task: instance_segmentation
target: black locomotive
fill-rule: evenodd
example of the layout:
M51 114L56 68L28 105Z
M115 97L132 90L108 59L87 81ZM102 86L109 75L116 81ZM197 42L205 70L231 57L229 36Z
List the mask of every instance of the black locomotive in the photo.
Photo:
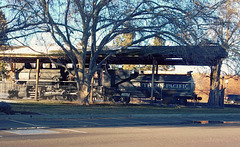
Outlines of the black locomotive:
M165 104L174 103L187 104L187 99L198 100L197 96L194 92L195 86L191 73L185 74L155 74L153 83L152 81L152 74L145 74L134 71L125 71L121 69L115 70L107 69L109 70L99 70L93 78L92 91L92 96L94 101L110 101L126 103L126 104L130 102L131 98L148 98L152 96L155 100L159 100ZM38 90L40 98L45 99L51 99L74 100L77 98L77 94L76 82L70 79L68 73L62 68L41 68L39 75L39 90ZM35 93L36 77L36 69L28 68L23 67L17 74L16 82L19 86L17 93L17 97L34 97ZM152 87L152 83L154 84Z

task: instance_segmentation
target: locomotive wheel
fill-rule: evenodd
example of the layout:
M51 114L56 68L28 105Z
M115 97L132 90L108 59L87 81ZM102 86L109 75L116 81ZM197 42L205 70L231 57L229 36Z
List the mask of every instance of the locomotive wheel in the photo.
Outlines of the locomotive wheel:
M179 104L182 105L186 105L187 103L187 99L185 98L180 98L179 100Z
M130 100L130 97L124 97L123 100L124 105L125 104L129 104Z

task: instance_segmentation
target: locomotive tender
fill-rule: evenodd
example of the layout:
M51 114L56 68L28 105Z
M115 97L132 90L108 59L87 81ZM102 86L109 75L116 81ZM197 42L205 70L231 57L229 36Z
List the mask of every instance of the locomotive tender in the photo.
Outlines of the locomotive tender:
M130 98L147 98L151 97L152 83L152 74L140 74L137 72L132 73L131 71L115 70L108 70L102 74L102 85L100 90L98 85L94 86L96 87L93 94L95 98L103 97L105 101L108 100L120 101L125 103L129 103ZM194 92L195 86L193 78L190 72L186 74L158 74L154 75L153 97L157 100L161 100L162 103L169 104L171 103L186 104L188 99L195 100L199 100L202 98L197 98L197 96Z

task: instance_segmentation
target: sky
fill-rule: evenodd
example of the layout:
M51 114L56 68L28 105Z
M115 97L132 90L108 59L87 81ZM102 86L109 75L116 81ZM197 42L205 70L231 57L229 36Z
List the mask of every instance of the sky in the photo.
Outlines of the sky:
M31 47L42 52L46 52L49 50L47 50L50 46L52 43L52 38L48 36L51 36L49 35L45 34L41 36L45 40L47 41L43 42L45 41L39 41L42 39L36 38L32 38L29 44ZM194 73L199 72L210 72L210 69L207 67L191 66L175 66L176 70L176 72L183 73L185 73L189 71L193 71ZM21 52L26 52L31 53L35 51L27 49L24 51ZM0 6L3 5L4 5L5 1L0 0ZM223 67L223 70L227 72L228 72L226 67ZM114 0L115 3L118 3L118 0ZM10 13L6 13L7 16Z

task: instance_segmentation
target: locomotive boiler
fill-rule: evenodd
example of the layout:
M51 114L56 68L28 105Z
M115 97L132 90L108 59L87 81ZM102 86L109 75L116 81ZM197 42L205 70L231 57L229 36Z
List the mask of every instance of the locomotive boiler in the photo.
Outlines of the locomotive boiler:
M69 80L67 79L68 75L68 73L62 68L41 68L39 73L38 94L41 99L54 99L67 100L71 100L71 101L76 99L76 92L77 90L75 81ZM18 86L17 97L23 97L34 98L35 94L36 78L36 69L32 68L26 68L24 67L16 73L16 83ZM9 93L9 94L11 98L11 94Z

